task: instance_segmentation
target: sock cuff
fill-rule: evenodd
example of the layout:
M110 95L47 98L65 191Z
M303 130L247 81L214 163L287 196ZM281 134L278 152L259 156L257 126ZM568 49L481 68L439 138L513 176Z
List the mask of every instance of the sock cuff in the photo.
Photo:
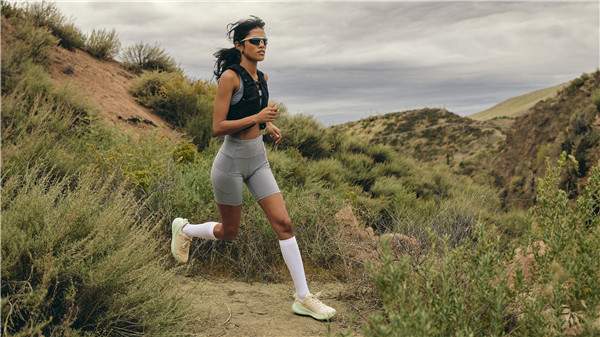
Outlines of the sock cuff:
M281 240L279 240L279 244L282 246L286 246L290 245L297 244L297 242L295 236L291 236L293 237L287 239Z
M209 234L213 240L218 240L214 234L214 227L220 222L211 221L210 223L209 221L210 227Z

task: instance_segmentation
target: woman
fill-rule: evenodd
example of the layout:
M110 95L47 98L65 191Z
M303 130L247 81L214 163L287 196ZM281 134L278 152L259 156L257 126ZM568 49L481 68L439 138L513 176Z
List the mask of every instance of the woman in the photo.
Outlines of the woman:
M292 225L281 193L271 171L261 131L265 128L278 145L282 138L280 130L272 123L278 115L277 106L268 104L267 75L257 69L257 63L264 60L267 44L264 29L265 23L259 18L252 15L253 19L241 20L228 26L228 38L233 33L234 48L222 49L213 55L217 58L214 73L218 80L218 84L213 113L213 136L225 136L224 141L214 160L211 171L211 178L215 199L222 219L222 223L211 221L200 224L190 224L186 218L176 218L172 224L171 250L177 261L184 263L188 261L190 243L193 237L216 240L235 240L240 225L243 183L245 183L255 199L261 206L278 237L282 255L292 277L295 289L292 311L298 314L311 316L319 320L331 319L337 311L318 300L318 293L314 295L308 289L299 248L294 235Z

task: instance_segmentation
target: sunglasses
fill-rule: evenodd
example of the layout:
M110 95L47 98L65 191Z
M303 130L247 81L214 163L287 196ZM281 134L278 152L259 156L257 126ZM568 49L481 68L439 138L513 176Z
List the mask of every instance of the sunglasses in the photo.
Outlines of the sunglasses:
M256 46L259 46L261 41L263 41L265 46L267 46L267 42L268 40L267 38L259 37L254 37L250 38L243 39L239 42L249 41L252 44Z

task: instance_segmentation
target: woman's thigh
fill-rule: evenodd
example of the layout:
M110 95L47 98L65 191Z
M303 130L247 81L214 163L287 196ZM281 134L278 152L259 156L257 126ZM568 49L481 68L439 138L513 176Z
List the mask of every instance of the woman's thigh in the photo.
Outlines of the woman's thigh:
M242 201L243 178L236 161L236 159L226 155L219 151L214 159L211 170L211 180L215 201L219 204L233 206L241 206Z
M248 166L252 168L249 176L245 177L245 181L249 190L256 201L259 201L270 195L280 192L280 190L272 172L270 165L266 156L266 154L255 157L252 159Z

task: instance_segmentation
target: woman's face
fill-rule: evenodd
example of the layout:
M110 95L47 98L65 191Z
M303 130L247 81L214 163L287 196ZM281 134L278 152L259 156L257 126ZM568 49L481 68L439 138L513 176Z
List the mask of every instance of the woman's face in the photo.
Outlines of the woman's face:
M245 41L240 44L236 44L239 51L247 58L252 61L260 61L264 60L265 55L266 51L266 46L263 41L259 42L259 46L254 45L248 41ZM256 37L261 37L265 38L265 31L261 28L258 27L251 30L248 35L244 39Z

